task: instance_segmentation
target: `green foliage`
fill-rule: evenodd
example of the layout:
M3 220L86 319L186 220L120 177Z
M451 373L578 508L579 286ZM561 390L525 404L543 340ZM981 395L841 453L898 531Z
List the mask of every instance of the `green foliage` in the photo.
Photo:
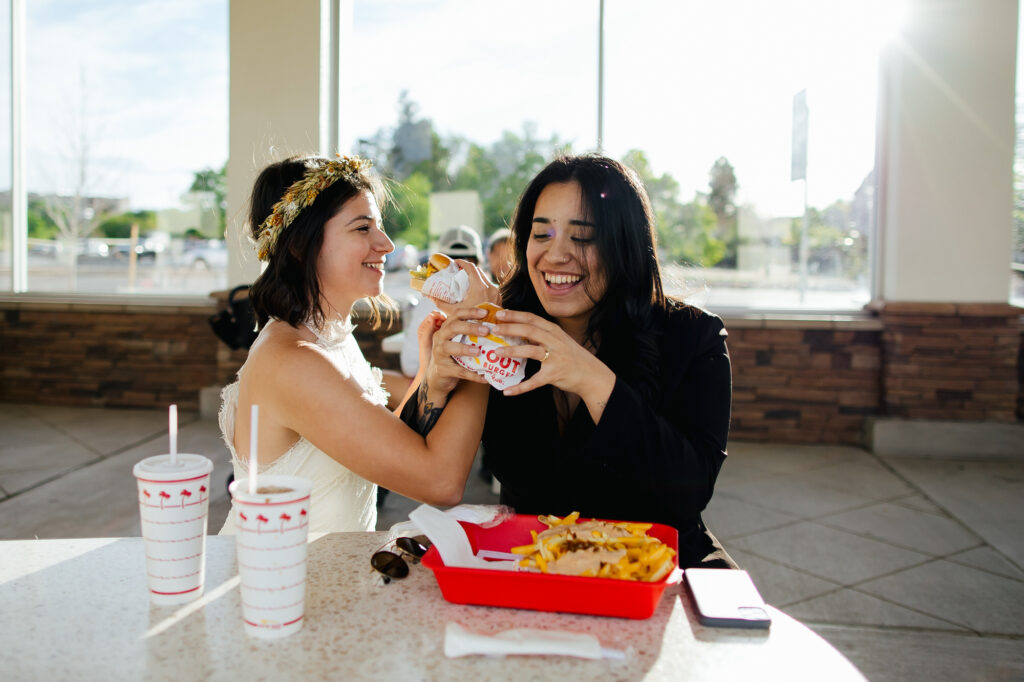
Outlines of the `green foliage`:
M735 202L735 197L738 186L733 167L725 157L719 157L714 163L709 173L709 184L710 192L707 199L708 205L715 215L717 224L716 233L718 240L724 244L725 251L720 261L723 266L736 267L738 255L738 225Z
M391 187L394 203L384 216L385 231L395 240L400 239L410 244L426 246L428 238L430 204L429 199L431 188L429 179L425 173L415 172L406 179L404 183L394 183Z
M716 214L699 192L690 203L682 206L681 221L683 229L682 239L676 258L683 261L704 267L712 267L720 264L726 254L727 245L714 234L718 224Z
M398 100L398 123L393 129L380 129L373 135L358 142L355 152L374 160L377 168L383 175L396 181L392 188L395 204L385 217L385 225L393 239L425 248L428 240L430 193L440 191L475 190L479 194L484 216L483 232L487 234L508 225L520 195L526 185L564 144L555 136L545 139L536 135L536 126L525 124L521 133L505 131L499 140L488 146L470 142L458 136L441 137L435 130L431 120L418 116L418 106L403 91Z
M215 198L218 221L217 238L223 238L226 228L227 192L226 172L227 161L218 171L208 167L195 172L192 184L189 189L190 192L212 192Z
M668 256L669 260L707 267L715 265L721 261L725 252L724 242L713 235L717 225L716 216L701 194L697 194L691 203L684 204L679 201L680 184L669 174L655 175L645 154L639 150L630 150L622 159L623 163L635 170L643 183L650 197L660 247Z
M131 224L137 224L139 229L139 235L145 235L156 228L156 212L147 210L140 210L111 216L103 220L94 231L95 235L107 238L129 238L131 234Z
M36 199L30 199L27 210L28 228L28 237L38 239L56 239L59 234L59 229L45 209L45 204L42 200Z

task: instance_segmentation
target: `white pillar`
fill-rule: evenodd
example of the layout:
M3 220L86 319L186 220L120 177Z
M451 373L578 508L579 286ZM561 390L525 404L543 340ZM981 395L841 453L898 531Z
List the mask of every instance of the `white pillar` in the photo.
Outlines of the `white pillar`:
M880 95L878 295L882 300L916 302L1007 302L1009 290L1012 222L1016 44L1019 3L1015 0L909 0L908 16L900 37L882 58Z
M326 116L331 115L332 107L321 105L333 85L324 72L330 65L321 52L329 50L330 32L329 28L331 0L230 0L229 157L227 172L228 198L228 247L231 254L228 277L231 286L253 282L261 270L254 252L244 234L249 196L255 176L266 164L295 154L328 153L322 146L330 138Z

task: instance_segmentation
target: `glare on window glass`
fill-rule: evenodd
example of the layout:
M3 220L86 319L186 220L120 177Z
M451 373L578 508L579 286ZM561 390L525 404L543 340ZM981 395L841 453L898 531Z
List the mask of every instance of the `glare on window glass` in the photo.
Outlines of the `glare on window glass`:
M655 205L668 289L713 307L794 308L858 308L870 298L870 244L874 231L874 161L878 49L900 17L898 2L831 3L786 1L605 3L602 151L633 166L643 177ZM486 235L507 224L519 193L533 174L557 151L593 151L598 138L598 2L496 4L438 0L434 2L355 2L347 41L351 57L373 54L373 68L346 71L341 102L343 142L375 158L379 166L398 180L399 210L392 213L390 228L400 247L394 259L416 259L451 221L470 225ZM793 142L806 131L806 163L794 173ZM800 92L806 105L806 126L794 126L795 99ZM401 278L394 277L395 293L401 293Z
M206 294L226 285L226 251L223 247L224 219L224 168L227 157L227 0L165 3L152 0L102 0L95 2L26 2L25 44L26 152L25 176L28 193L28 266L30 290L111 293Z

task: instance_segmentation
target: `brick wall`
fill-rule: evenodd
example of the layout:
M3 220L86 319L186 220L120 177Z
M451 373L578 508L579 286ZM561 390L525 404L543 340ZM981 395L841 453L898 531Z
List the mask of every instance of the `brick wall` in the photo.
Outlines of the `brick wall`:
M1019 320L1021 310L1010 306L889 304L876 308L875 317L818 316L726 318L734 379L732 438L739 440L861 444L866 420L872 416L1012 422L1024 418L1024 338ZM0 401L71 405L161 408L174 401L184 410L197 410L199 389L230 382L246 357L245 351L231 351L213 335L206 320L218 306L212 299L209 305L188 306L64 304L0 300ZM380 341L400 328L397 320L374 331L359 313L356 336L369 362L385 369L398 369L398 357L381 352Z
M218 382L223 373L218 356L220 343L210 329L206 319L215 312L214 304L184 307L147 305L98 305L0 302L0 396L6 401L82 406L161 407L176 402L183 411L198 410L199 389Z
M944 304L888 303L877 307L884 329L882 339L885 361L881 377L883 385L884 409L888 416L912 419L952 419L999 422L1014 422L1018 419L1022 383L1020 309L1009 305L989 304Z
M246 350L233 351L215 337L207 321L218 309L218 301L188 306L53 303L39 302L0 302L0 401L78 406L161 408L176 402L183 411L198 411L199 390L203 387L230 383L247 356ZM381 352L380 340L400 329L399 320L372 330L361 308L356 317L356 336L365 355L375 366L398 370L398 358Z
M823 316L798 319L725 319L729 332L728 343L733 369L733 408L730 438L745 440L820 443L861 443L866 418L879 413L881 398L880 368L881 364L881 326L878 320Z

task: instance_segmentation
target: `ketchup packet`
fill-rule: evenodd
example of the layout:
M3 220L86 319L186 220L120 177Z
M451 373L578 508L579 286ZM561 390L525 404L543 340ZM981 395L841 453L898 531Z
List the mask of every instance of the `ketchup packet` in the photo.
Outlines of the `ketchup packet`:
M423 295L441 302L452 304L461 302L465 297L469 288L469 278L467 273L460 269L453 260L446 268L431 275L426 279L421 290Z
M506 358L497 356L495 351L504 346L522 345L524 341L518 337L502 337L493 333L494 324L484 319L478 322L490 330L488 336L460 335L454 338L454 342L475 346L481 349L480 355L470 356L459 356L454 358L458 364L485 377L489 384L498 390L502 390L520 383L525 377L525 360L520 358ZM489 306L483 303L482 308L497 310L497 306Z

